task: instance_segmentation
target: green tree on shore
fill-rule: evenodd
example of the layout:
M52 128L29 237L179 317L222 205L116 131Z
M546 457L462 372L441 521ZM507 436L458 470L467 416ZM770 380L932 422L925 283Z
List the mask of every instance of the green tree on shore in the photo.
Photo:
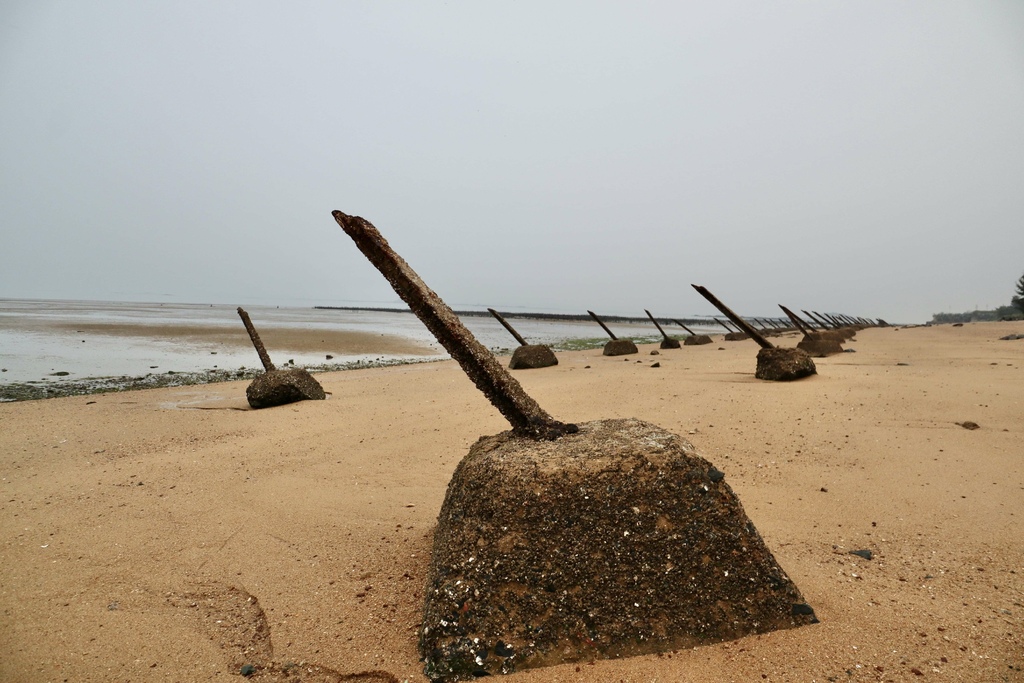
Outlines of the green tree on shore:
M1017 282L1016 287L1016 296L1013 297L1012 301L1012 305L1019 309L1024 314L1024 276L1023 274Z

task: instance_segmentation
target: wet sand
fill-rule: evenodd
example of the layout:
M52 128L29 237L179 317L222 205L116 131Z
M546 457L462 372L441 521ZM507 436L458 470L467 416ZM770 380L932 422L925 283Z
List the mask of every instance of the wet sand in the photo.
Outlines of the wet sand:
M431 355L437 353L430 348L400 336L365 332L332 330L312 330L302 327L260 326L257 322L256 329L265 345L279 353L331 353L339 355L357 355L373 353L392 355ZM51 329L126 338L133 337L155 341L177 342L240 349L252 349L251 342L240 321L234 328L191 325L163 325L96 323L61 323L48 324Z
M506 430L507 424L452 361L319 374L330 399L255 412L246 407L242 382L0 404L0 610L0 681L166 681L235 680L245 664L257 665L251 680L326 680L393 681L424 681L415 645L432 531L451 472L478 436ZM515 373L528 392L555 418L573 421L634 416L683 435L722 471L778 560L817 612L820 624L675 653L545 668L514 674L514 681L1024 681L1024 545L1020 544L1024 498L1024 340L998 341L1002 335L1024 332L1022 323L988 323L951 327L864 330L848 345L857 352L816 360L819 376L786 385L754 380L754 342L723 342L648 355L657 345L642 345L640 355L607 358L594 351L561 352L558 367ZM870 562L849 552L871 549Z

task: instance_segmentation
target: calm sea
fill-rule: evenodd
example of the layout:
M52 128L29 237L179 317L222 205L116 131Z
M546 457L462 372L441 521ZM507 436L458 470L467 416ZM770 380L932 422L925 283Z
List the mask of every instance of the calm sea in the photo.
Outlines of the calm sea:
M116 376L142 376L152 373L205 371L211 369L261 368L258 357L252 347L225 348L184 340L155 340L135 335L121 336L75 329L75 324L94 329L92 325L176 325L209 327L237 331L242 327L234 305L221 305L0 299L0 370L0 383L32 382ZM421 322L411 313L280 307L245 306L259 330L275 327L364 332L399 336L431 346L441 358L447 356ZM559 322L530 319L510 320L519 333L531 343L554 344L570 339L604 337L603 331L593 322ZM482 344L492 349L515 349L516 341L492 317L466 316L462 320ZM613 323L609 324L618 337L650 337L657 333L652 325ZM422 356L398 356L381 353L335 357L331 362L341 364L359 361L389 361L422 359ZM304 354L274 349L271 354L276 363L284 354L298 365L324 365L324 354ZM670 334L677 335L682 330L670 330ZM70 374L54 376L55 371Z

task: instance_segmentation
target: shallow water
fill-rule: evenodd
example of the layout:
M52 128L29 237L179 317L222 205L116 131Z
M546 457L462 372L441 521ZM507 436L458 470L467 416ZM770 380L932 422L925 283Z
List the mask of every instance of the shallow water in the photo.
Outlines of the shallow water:
M0 370L0 383L49 383L94 377L133 376L174 372L198 372L214 368L231 370L261 368L256 352L247 344L229 345L193 340L156 340L136 335L122 335L96 331L95 325L159 325L224 329L237 332L243 329L234 305L221 305L0 299ZM429 348L441 358L448 356L421 322L411 313L280 307L246 307L259 331L276 327L346 331L391 335L411 340ZM511 323L529 343L554 344L570 339L604 337L603 331L594 323L515 319ZM464 316L463 322L483 345L497 352L510 353L518 343L492 317ZM379 353L336 355L330 362L342 365L357 362L421 360L425 357ZM268 349L277 365L292 359L298 366L323 365L326 357L321 353L299 353L283 349ZM657 333L652 325L610 323L610 327L619 337L651 337ZM70 373L63 376L53 376L57 371Z

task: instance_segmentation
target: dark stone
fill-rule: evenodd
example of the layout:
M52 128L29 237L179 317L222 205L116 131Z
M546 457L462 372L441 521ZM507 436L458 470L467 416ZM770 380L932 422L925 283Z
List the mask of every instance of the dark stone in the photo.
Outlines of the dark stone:
M655 362L649 367L654 368L660 368L660 362Z
M608 341L604 346L603 351L603 355L608 356L614 356L634 354L638 353L638 349L633 341L628 339L616 339Z
M551 348L545 345L521 345L514 350L509 366L510 369L533 369L553 366L558 364L558 360Z
M650 355L660 355L660 351L656 350L652 350L650 353Z
M253 675L256 670L254 665L247 664L242 666L240 670L240 674L244 677L249 677Z
M972 421L965 421L957 424L962 427L969 430L976 430L980 428L980 425Z
M1000 340L1013 340L1024 339L1024 334L1011 334L1000 338Z
M702 335L691 335L685 338L684 343L683 341L684 346L699 345L709 344L713 342L710 336L701 334Z
M808 354L800 349L775 347L773 348L763 348L758 351L755 378L773 381L792 381L816 374L816 367Z
M671 338L664 338L661 343L660 346L661 349L676 349L681 348L681 344L678 340Z
M745 340L751 338L746 333L740 332L729 332L724 335L724 341L740 341Z
M856 349L849 348L842 351L845 353L855 353L856 351Z
M286 370L272 370L256 377L246 389L246 394L249 405L255 409L277 406L304 400L323 400L327 396L318 381L303 368L291 368Z
M870 549L862 549L860 550L856 550L850 551L850 554L855 555L867 560L872 560L873 554Z
M951 326L954 327L962 327L963 325L963 323L955 323Z
M791 607L791 613L794 617L801 616L810 617L810 623L819 623L819 622L815 615L813 608L806 603L794 603Z
M70 375L70 372L66 371L59 371L51 373L51 376L66 376Z
M814 622L813 611L794 614L792 605L807 602L771 554L731 488L689 442L658 427L632 418L580 424L578 433L541 443L507 433L481 438L456 468L440 513L434 538L419 647L428 677L436 681L461 681L483 671L493 674L576 661L629 656L687 648Z

